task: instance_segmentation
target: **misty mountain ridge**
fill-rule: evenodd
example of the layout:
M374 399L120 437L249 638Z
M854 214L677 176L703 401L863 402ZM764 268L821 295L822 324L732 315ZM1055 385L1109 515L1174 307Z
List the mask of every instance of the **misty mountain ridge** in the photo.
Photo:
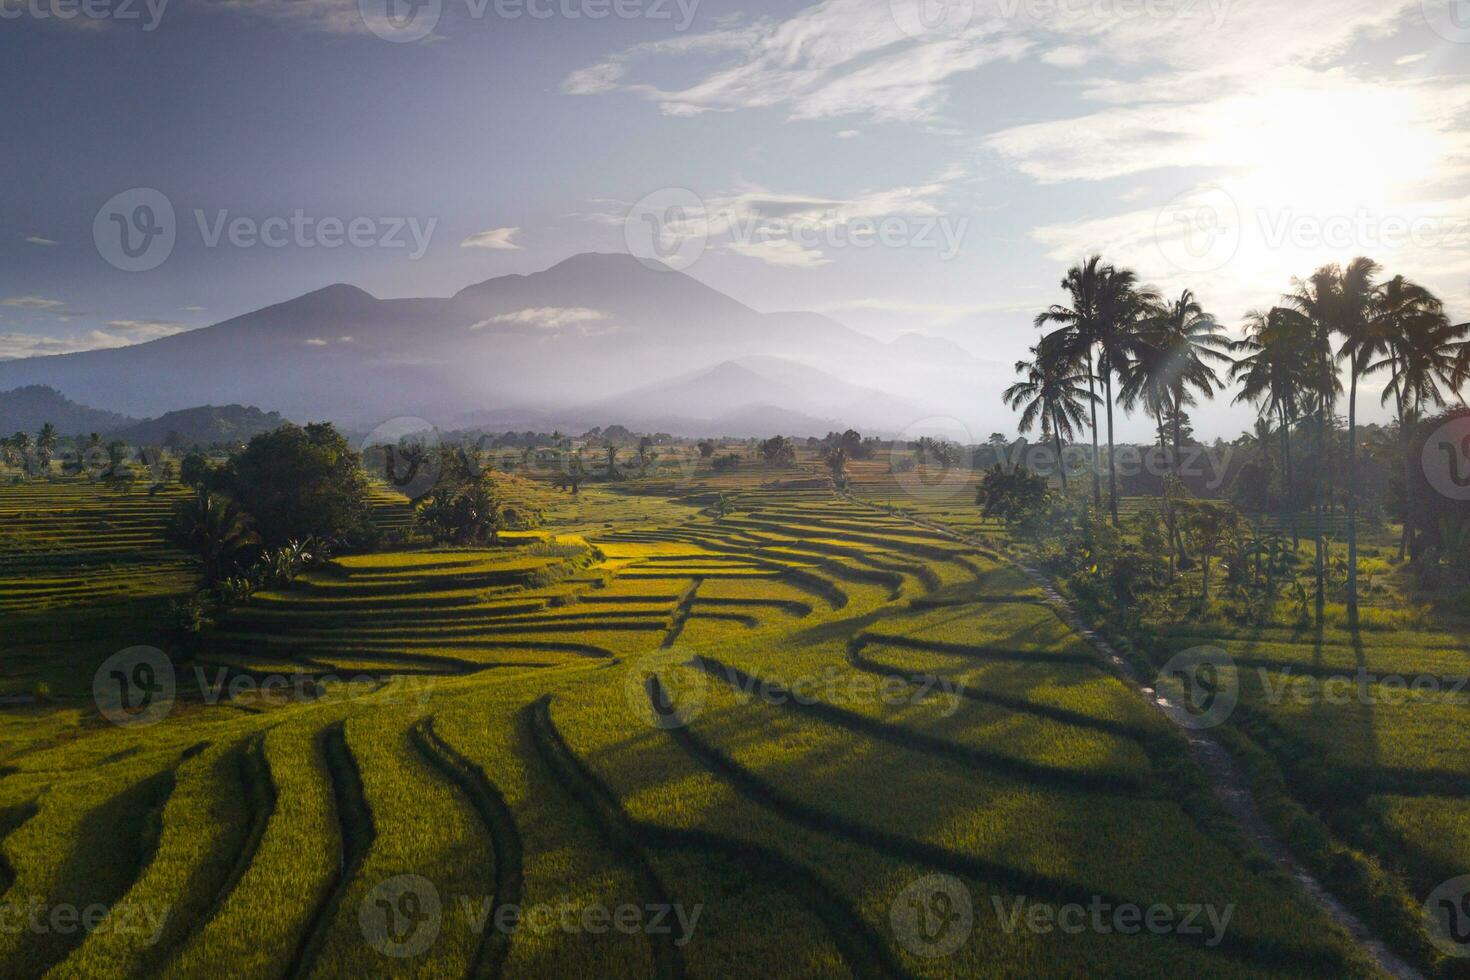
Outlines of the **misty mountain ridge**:
M592 425L626 419L719 421L735 413L749 420L783 417L809 426L847 421L898 432L929 415L959 415L975 402L976 377L992 367L939 338L901 338L886 344L814 312L761 313L680 271L651 267L627 254L582 253L536 273L500 276L466 287L449 298L379 299L359 287L339 283L209 326L134 346L0 362L0 388L46 384L76 400L144 418L202 405L258 405L294 419L328 419L362 432L394 416L415 415L440 424L459 417L587 421ZM726 365L742 367L754 375L739 375ZM744 434L770 434L764 427Z

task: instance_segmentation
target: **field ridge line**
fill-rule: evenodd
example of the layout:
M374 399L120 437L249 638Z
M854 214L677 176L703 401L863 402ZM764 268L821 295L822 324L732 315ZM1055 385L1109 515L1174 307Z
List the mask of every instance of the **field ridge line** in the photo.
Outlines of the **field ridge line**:
M1178 727L1185 737L1191 756L1200 767L1225 810L1237 827L1292 879L1327 916L1348 932L1357 945L1388 975L1406 980L1423 980L1423 975L1399 956L1292 854L1285 842L1275 833L1261 814L1258 803L1228 750L1206 731L1181 726L1177 713L1184 710L1159 696L1152 686L1101 636L1083 618L1046 575L1019 559L996 555L1020 569L1043 589L1048 599L1067 624L1092 645L1112 673ZM938 523L906 515L906 519L979 547L979 543L958 531Z

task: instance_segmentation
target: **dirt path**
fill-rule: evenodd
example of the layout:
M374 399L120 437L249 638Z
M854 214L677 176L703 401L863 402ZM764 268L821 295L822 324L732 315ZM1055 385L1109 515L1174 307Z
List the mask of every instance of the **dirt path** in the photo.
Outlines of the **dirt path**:
M1102 657L1110 671L1177 726L1187 740L1190 754L1204 773L1229 816L1252 842L1279 865L1328 916L1344 928L1387 975L1406 980L1423 980L1422 974L1400 958L1290 853L1289 849L1264 819L1246 781L1228 751L1205 730L1188 727L1191 717L1186 709L1157 694L1152 679L1145 678L1079 615L1075 608L1040 571L1015 559L1010 560L1042 588L1049 602L1063 621L1092 645ZM994 554L988 545L947 526L903 513L902 518Z

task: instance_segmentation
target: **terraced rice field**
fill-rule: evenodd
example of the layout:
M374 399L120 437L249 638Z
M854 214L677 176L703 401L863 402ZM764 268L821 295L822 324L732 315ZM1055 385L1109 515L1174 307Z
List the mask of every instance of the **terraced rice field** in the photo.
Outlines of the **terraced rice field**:
M159 641L169 600L191 593L197 583L186 556L163 540L173 505L185 492L175 485L152 495L142 486L126 494L78 479L0 484L0 666L0 696L33 697L39 685L55 688L66 685L71 671L96 664L115 650L121 632L139 644Z
M1470 709L1470 624L1445 620L1439 628L1386 627L1355 631L1331 624L1323 629L1180 624L1164 628L1169 652L1208 646L1227 652L1235 666L1222 672L1221 682L1238 689L1240 701L1231 720L1269 751L1298 801L1324 816L1333 830L1351 845L1368 850L1408 881L1412 893L1421 901L1439 883L1466 873L1470 866L1470 739L1464 722Z
M342 557L289 589L261 594L220 621L198 662L177 664L173 710L155 725L106 725L76 702L25 715L33 728L14 735L0 787L0 900L105 907L94 930L0 933L0 974L7 976L559 976L1369 976L1374 970L1351 941L1233 831L1170 727L1109 673L1020 573L989 552L827 491L745 488L717 518L703 484L673 498L585 491L545 528L482 550L421 549ZM1200 930L1028 929L1031 908L1196 908ZM213 704L199 678L235 678ZM1198 910L1228 917L1217 931Z

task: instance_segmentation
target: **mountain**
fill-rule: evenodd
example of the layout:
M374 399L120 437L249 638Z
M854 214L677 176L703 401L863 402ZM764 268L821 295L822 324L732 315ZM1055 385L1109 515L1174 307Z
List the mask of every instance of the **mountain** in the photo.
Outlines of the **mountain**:
M47 384L69 397L146 418L199 405L259 405L298 420L329 419L362 432L396 416L418 416L440 425L467 417L527 420L565 418L571 406L593 406L642 391L648 414L676 419L719 419L711 398L690 376L730 362L756 371L760 379L743 378L769 394L723 404L724 413L764 404L806 424L846 418L851 411L896 430L935 412L954 414L974 401L974 358L916 342L885 344L818 314L759 312L679 271L646 265L627 254L585 253L533 274L502 276L469 286L448 298L380 299L353 285L337 284L217 324L130 347L0 362L0 387ZM751 358L781 359L757 371ZM830 380L798 376L803 365ZM839 380L860 390L843 393L830 385ZM594 424L617 420L603 415Z
M133 445L161 445L176 436L186 445L243 442L260 433L273 430L288 421L279 414L241 405L205 406L173 412L111 432L112 436Z
M135 420L114 412L94 409L72 401L53 388L41 385L32 385L9 391L0 391L0 434L7 436L19 430L33 434L49 421L62 435L97 432L109 432L121 427L133 424Z
M855 426L877 429L893 426L895 418L911 418L921 411L911 403L879 391L847 383L823 371L787 359L768 356L753 356L720 364L582 406L576 413L578 419L615 420L643 431L663 431L678 435L721 435L744 436L776 432L804 435L822 435L835 428Z

